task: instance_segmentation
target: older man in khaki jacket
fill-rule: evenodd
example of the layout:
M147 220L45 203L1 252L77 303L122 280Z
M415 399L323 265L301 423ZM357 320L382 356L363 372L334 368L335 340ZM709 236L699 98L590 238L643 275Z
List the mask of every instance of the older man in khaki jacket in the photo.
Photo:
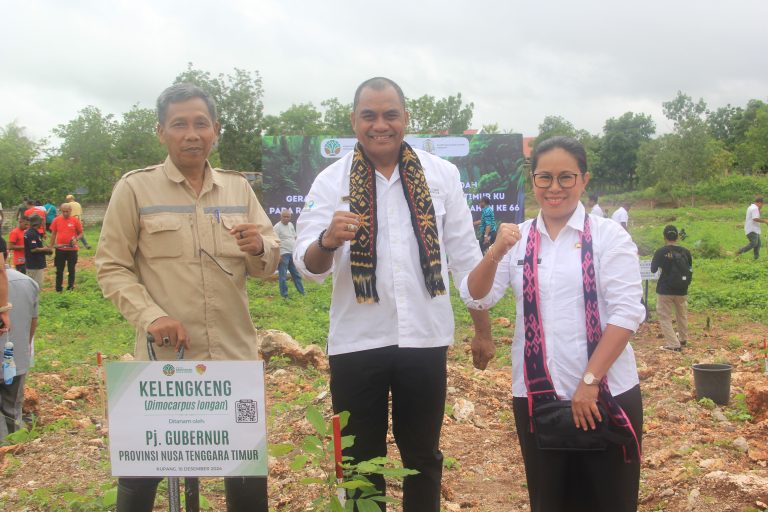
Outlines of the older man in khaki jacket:
M245 277L273 275L279 259L279 245L270 222L246 179L241 173L211 168L207 158L219 134L215 103L208 94L192 84L177 84L165 90L158 99L158 137L169 151L165 163L126 173L115 186L105 217L96 256L97 275L104 294L136 328L136 357L147 360L146 333L154 335L158 359L173 359L181 346L185 346L187 358L197 360L253 360L259 357L256 331L250 319ZM266 479L227 478L225 483L229 511L267 511ZM118 486L118 511L151 512L158 479L121 479Z

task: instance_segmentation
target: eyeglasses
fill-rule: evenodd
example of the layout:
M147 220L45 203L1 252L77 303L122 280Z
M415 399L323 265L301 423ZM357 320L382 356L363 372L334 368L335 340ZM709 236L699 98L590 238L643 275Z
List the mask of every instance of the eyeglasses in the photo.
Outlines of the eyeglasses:
M552 174L544 173L534 173L532 176L534 185L538 188L550 188L552 185L555 178ZM561 188L566 189L573 188L576 184L578 173L561 173L556 178L558 183Z

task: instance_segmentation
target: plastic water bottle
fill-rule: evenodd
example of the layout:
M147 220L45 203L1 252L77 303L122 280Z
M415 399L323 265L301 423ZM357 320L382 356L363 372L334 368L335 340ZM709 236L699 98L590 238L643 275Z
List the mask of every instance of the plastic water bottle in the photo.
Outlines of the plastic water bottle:
M4 381L6 385L11 385L16 374L16 366L13 353L14 344L10 341L6 342L3 354L3 361L2 365Z

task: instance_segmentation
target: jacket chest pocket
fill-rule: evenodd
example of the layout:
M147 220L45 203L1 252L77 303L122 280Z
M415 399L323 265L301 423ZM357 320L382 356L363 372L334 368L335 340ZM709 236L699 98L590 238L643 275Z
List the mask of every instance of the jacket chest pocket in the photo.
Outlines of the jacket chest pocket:
M241 251L237 243L236 235L230 234L230 230L236 226L247 222L247 216L243 214L225 214L221 213L220 222L214 222L213 227L214 231L215 249L216 256L227 257L244 257L245 253Z
M184 247L191 247L192 243L190 229L184 229L183 219L178 216L164 216L142 216L141 221L142 234L139 239L138 247L140 252L149 259L160 258L173 258L182 256Z

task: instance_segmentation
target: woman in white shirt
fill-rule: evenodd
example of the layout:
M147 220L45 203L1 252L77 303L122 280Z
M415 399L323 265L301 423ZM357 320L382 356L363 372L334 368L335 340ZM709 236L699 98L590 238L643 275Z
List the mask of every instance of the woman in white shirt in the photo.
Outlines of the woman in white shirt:
M634 354L628 340L644 318L637 248L625 230L610 220L587 214L579 200L589 181L585 150L578 140L556 136L537 145L532 158L533 193L541 209L537 217L520 225L501 224L495 241L482 260L462 283L462 296L469 306L478 309L492 307L511 287L517 302L515 333L512 349L513 375L513 409L525 467L532 512L575 511L636 511L639 486L639 465L642 425L642 404ZM624 445L609 444L605 451L567 451L538 448L531 413L538 404L570 399L567 428L590 430L603 420L627 440Z

